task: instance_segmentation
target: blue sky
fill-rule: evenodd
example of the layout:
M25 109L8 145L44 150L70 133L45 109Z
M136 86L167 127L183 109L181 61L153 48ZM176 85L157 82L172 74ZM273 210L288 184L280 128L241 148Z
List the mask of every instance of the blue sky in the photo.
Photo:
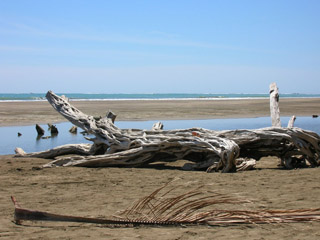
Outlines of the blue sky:
M265 1L227 0L223 1L207 0L170 0L154 1L117 0L65 1L1 0L0 5L0 92L7 93L34 92L45 92L49 89L58 92L115 93L267 93L270 82L276 82L281 93L320 93L320 1L271 0Z

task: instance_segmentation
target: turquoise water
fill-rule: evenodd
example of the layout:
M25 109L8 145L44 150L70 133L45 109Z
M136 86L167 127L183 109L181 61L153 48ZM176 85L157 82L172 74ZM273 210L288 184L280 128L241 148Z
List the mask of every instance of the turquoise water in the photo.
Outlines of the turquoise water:
M64 95L73 100L112 100L135 99L195 99L210 98L215 99L246 98L268 98L269 94L214 94L203 94L197 93L193 94L187 93L179 93L157 94L95 94L73 93L58 93L58 95ZM12 94L6 93L0 93L0 101L45 101L45 93L16 93ZM280 97L286 98L291 97L297 98L298 97L320 97L320 94L301 94L296 93L292 94L280 94Z
M24 126L4 127L0 127L0 134L2 138L0 145L0 155L9 154L14 154L14 149L19 146L27 152L43 151L44 150L53 148L61 145L75 143L90 143L80 133L81 129L78 129L78 134L73 134L69 133L69 129L73 126L68 122L57 124L56 125L59 131L58 135L54 137L46 139L37 139L37 133L34 126ZM196 120L167 120L161 121L164 125L164 130L177 129L181 129L195 127L200 127L213 130L254 129L271 126L270 117L261 117L259 118L222 119ZM314 118L310 117L297 117L295 124L295 126L308 130L310 130L320 134L320 118ZM150 129L155 122L156 121L117 121L116 125L121 128ZM289 116L281 118L283 126L286 126L289 120ZM47 125L40 125L46 130L45 137L50 135L47 129ZM18 132L22 133L22 136L18 137Z

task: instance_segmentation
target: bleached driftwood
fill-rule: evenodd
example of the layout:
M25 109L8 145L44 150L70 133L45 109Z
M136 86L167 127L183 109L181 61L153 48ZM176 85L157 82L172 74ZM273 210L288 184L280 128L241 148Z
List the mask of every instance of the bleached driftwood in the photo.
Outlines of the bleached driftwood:
M276 84L277 83L271 83L270 86L270 109L272 125L274 127L281 127L280 113L279 104L279 95L278 88Z
M268 128L249 130L232 130L216 132L216 136L227 138L237 143L240 148L240 153L239 157L243 157L252 158L258 160L263 157L270 156L275 156L281 159L282 165L289 169L304 165L303 162L307 161L310 166L314 167L319 165L320 147L319 148L320 138L318 134L311 131L304 130L300 128L288 128L270 127Z
M237 171L245 171L254 169L256 166L256 161L255 159L245 158L238 158L236 161Z
M189 129L183 130L161 131L150 130L120 129L115 126L110 118L96 119L83 113L71 105L62 98L49 91L46 96L50 104L61 114L74 124L89 133L95 135L95 138L89 139L94 143L90 150L90 156L82 156L77 161L74 157L69 158L70 162L66 163L67 158L60 158L59 163L63 162L63 165L88 166L135 166L142 165L157 161L174 161L178 159L186 159L194 162L193 168L201 168L214 170L219 168L224 172L236 171L235 161L239 153L239 146L233 141L225 138L221 138L213 135L205 134L201 136L197 133ZM61 148L56 151L59 157L64 150L70 154L70 145L65 149ZM32 154L32 156L44 157L44 152L40 154ZM55 157L51 151L47 157Z
M160 122L158 122L154 124L153 125L151 130L155 130L154 131L158 130L162 130L163 128L163 124Z
M32 153L28 153L24 152L24 150L20 148L16 148L15 150L16 156L23 157L34 157L39 158L52 159L59 156L64 155L72 154L87 155L93 154L96 151L92 150L94 149L94 145L90 144L69 144L61 146L49 150L38 152Z
M108 111L106 115L107 118L111 119L112 123L114 123L117 116L117 115L112 112L113 111Z
M139 166L158 161L172 161L183 159L193 162L185 164L184 169L207 169L208 172L220 170L224 172L236 171L236 159L239 157L258 160L265 156L278 156L287 168L292 168L306 160L312 166L317 166L320 153L320 138L316 133L296 128L287 128L275 127L252 130L240 130L214 131L201 128L195 128L165 131L159 130L120 129L115 126L110 118L94 118L83 113L55 94L49 91L46 96L51 105L62 115L75 125L96 136L90 140L94 143L90 145L76 147L64 146L41 153L23 154L17 154L17 156L27 156L53 158L60 156L46 165L47 167L56 166L75 166L96 167L119 166ZM80 156L62 156L71 153L77 154Z
M290 128L294 127L294 123L296 119L297 118L293 115L290 119L288 123L287 127Z

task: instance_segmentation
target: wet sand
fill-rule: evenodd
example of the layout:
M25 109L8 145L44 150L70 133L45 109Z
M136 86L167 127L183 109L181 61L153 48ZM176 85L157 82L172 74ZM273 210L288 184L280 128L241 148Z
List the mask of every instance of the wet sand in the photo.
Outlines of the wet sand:
M111 228L95 224L32 222L25 221L21 227L12 222L14 209L10 199L11 195L15 196L23 207L55 213L91 217L107 217L130 206L136 200L148 194L174 178L179 178L173 185L183 187L177 189L177 195L187 189L206 184L205 188L228 194L240 194L241 197L252 200L252 204L246 206L245 209L294 209L319 208L320 183L320 168L289 170L278 169L278 158L264 158L258 162L256 170L234 173L207 173L200 171L182 171L180 167L183 163L179 161L165 166L158 164L145 168L80 168L75 167L42 169L37 168L50 160L31 158L15 158L11 156L0 156L0 239L160 239L316 239L320 238L320 222L305 223L267 224L258 225L248 224L210 227L206 226L149 227ZM73 102L79 109L88 114L97 116L102 115L109 109L115 112L120 120L128 120L195 119L269 116L269 102L266 98L257 100L181 101L116 101L94 102ZM1 126L54 122L65 121L47 102L0 103ZM280 106L282 116L305 116L319 113L320 99L281 99Z
M240 100L163 100L141 101L72 101L71 103L86 114L97 116L104 116L109 109L117 115L117 120L168 120L191 119L237 118L270 116L269 99L242 99ZM52 108L48 102L0 102L0 126L11 126L53 123L61 122L66 120ZM294 98L290 99L281 99L280 104L281 116L310 116L314 114L320 114L320 98Z

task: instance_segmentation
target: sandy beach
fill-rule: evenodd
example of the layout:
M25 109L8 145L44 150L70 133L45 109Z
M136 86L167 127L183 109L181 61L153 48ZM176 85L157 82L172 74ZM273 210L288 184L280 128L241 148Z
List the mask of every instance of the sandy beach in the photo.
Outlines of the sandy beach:
M204 188L228 194L239 194L241 198L249 199L253 202L243 208L248 210L271 209L296 209L319 208L320 180L320 168L311 168L291 170L283 170L278 167L278 158L264 158L258 162L256 169L251 171L224 174L220 173L206 173L202 171L181 171L182 160L168 165L157 164L146 168L78 168L74 167L41 169L38 167L50 161L45 159L27 158L18 158L3 155L0 160L0 239L7 239L155 239L278 239L320 239L320 222L305 223L265 224L259 225L249 224L222 226L133 227L123 228L111 227L95 224L38 222L25 221L21 226L13 224L13 205L9 197L14 195L23 207L55 213L91 217L107 217L130 206L136 200L150 193L170 180L179 178L171 184L178 187L177 194L200 185L205 185ZM73 102L74 105L84 112L96 116L102 116L110 109L118 115L117 119L122 120L198 119L269 116L269 99L258 99L258 100L180 101L123 101ZM66 121L46 102L16 102L8 103L0 102L0 126L21 125ZM280 99L281 116L306 116L319 113L320 99Z
M131 1L62 1L0 0L0 240L241 240L320 240L320 232L320 0L302 1L209 1ZM185 196L186 191L193 196L188 200L168 214L168 209ZM30 216L26 209L30 209L37 221L20 221L18 216ZM129 214L121 216L129 222L109 222L126 209ZM168 188L160 189L158 202L149 202L155 191L167 184ZM67 216L80 222L68 222L61 215ZM60 222L52 222L49 216L60 217ZM203 194L194 194L193 189L203 190ZM139 211L129 211L135 205ZM277 102L280 109L280 120L278 114ZM141 205L148 209L141 212ZM94 219L95 223L84 223Z
M319 184L320 179L319 168L291 170L282 170L277 167L277 159L271 158L265 158L259 161L256 170L228 174L214 173L210 174L198 171L186 172L172 166L165 167L157 166L146 168L78 168L74 167L45 169L39 171L37 167L49 161L42 159L25 159L0 156L0 179L1 183L0 194L0 239L7 239L160 239L275 239L320 239L320 222L298 223L264 224L260 225L246 224L210 227L206 226L149 227L109 228L102 225L90 224L39 222L24 221L22 226L15 225L12 221L14 208L9 196L14 195L23 207L55 213L90 217L107 217L132 205L133 202L141 197L149 194L156 189L174 178L181 179L174 182L173 186L180 186L177 194L188 189L204 184L206 189L211 189L220 193L237 194L244 198L252 200L252 204L248 205L244 208L248 210L271 209L294 209L319 208L320 189Z
M114 112L117 116L117 120L154 120L203 119L226 118L240 118L270 116L269 99L247 99L233 100L172 100L130 101L126 100L120 101L71 101L73 105L85 113L94 116L105 116L106 112L110 110ZM39 102L0 102L0 126L13 126L39 124L54 123L67 121L53 109L48 102L44 101ZM281 116L310 116L314 114L320 114L320 98L284 98L280 100L280 106Z

